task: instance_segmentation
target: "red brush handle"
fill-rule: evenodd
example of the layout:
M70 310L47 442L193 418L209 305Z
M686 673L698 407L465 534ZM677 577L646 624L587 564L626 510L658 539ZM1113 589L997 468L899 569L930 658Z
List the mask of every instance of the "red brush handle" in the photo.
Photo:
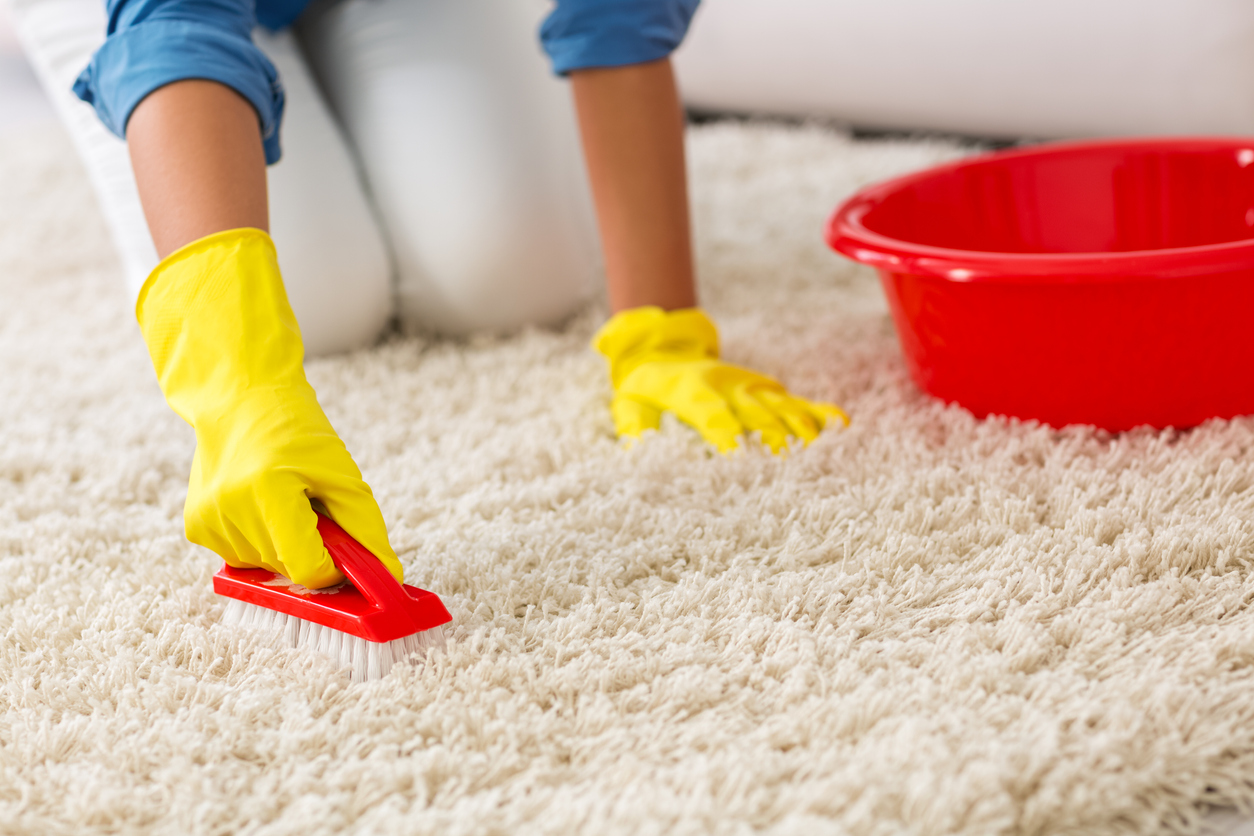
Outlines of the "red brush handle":
M352 584L327 590L327 594L275 582L280 576L266 569L223 567L214 577L214 589L219 594L309 621L374 642L388 642L438 627L451 621L451 616L435 593L398 583L378 558L357 542L333 521L319 515L317 527L332 560Z
M336 523L319 513L317 527L327 549L335 565L362 594L375 606L381 609L393 609L397 612L404 612L411 599L399 583L376 556L355 540Z

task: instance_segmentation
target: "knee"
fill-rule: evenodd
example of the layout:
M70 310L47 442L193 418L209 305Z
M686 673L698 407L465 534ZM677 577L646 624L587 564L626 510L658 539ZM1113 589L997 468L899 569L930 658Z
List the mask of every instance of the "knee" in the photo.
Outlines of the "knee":
M371 229L344 227L329 230L325 223L304 223L300 213L287 211L280 205L271 222L288 297L300 327L306 355L310 357L327 356L370 346L376 342L387 327L393 313L393 294L390 265L381 243Z
M374 220L349 153L290 34L267 35L258 32L255 41L282 74L287 92L287 141L283 160L268 168L271 232L276 244L289 300L299 323L307 355L316 357L371 346L386 328L394 312L393 271L384 240Z
M479 331L510 331L529 324L551 325L567 317L592 298L599 287L600 268L597 244L590 212L571 206L517 205L505 200L495 211L481 211L474 216L450 217L421 231L421 241L409 241L397 246L400 313L405 326L454 336Z
M549 76L534 49L526 47L536 22L530 6L510 0L468 0L416 4L402 0L365 4L339 4L311 18L303 30L306 52L327 80L330 96L357 150L396 262L400 315L407 326L451 334L480 330L509 330L528 323L551 323L571 313L594 293L599 273L595 227L580 159L571 102L563 85Z

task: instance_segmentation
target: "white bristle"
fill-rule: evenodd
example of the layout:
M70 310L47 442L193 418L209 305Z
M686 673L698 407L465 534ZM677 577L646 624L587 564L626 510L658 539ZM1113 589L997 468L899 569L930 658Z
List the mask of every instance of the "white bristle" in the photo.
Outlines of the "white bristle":
M289 647L295 648L299 646L299 639L302 620L294 616L289 616L287 620L285 640L284 643Z
M366 649L366 643L363 638L356 636L351 636L351 651L345 655L344 660L352 669L354 682L364 681L367 668Z
M228 626L238 626L246 608L248 605L238 600L233 599L229 599L223 612L222 623Z
M442 626L387 642L377 643L296 617L234 599L228 599L220 624L226 627L248 629L271 634L280 646L309 649L327 657L350 671L352 683L384 678L394 665L412 660L421 662L431 648L444 648L445 640Z
M370 680L381 678L386 672L383 667L382 660L382 653L383 647L379 644L372 642L368 650L367 673L366 678Z
M331 657L331 637L335 630L323 627L319 631L317 643L317 651L321 654L325 656Z

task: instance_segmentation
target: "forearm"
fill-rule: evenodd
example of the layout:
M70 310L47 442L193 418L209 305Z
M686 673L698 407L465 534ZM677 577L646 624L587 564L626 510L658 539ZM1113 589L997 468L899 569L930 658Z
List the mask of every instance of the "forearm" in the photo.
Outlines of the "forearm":
M189 80L166 85L146 97L135 109L127 125L127 141L141 201L159 257L163 258L186 244L219 231L249 227L269 231L265 160L257 114L247 100L226 86L211 81Z
M570 75L603 248L610 301L614 312L650 304L669 310L696 306L684 150L684 119L669 59L615 68L578 70Z

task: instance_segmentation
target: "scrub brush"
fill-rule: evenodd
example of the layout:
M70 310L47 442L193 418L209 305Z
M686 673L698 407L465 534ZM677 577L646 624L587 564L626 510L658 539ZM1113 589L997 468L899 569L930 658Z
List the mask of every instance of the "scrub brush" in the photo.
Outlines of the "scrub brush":
M330 519L319 514L317 528L334 563L348 580L338 586L312 591L266 569L240 569L225 565L213 578L215 592L229 599L222 623L268 631L286 646L311 648L350 669L353 683L385 676L393 665L445 644L442 626L452 618L436 594L398 582L379 560Z

